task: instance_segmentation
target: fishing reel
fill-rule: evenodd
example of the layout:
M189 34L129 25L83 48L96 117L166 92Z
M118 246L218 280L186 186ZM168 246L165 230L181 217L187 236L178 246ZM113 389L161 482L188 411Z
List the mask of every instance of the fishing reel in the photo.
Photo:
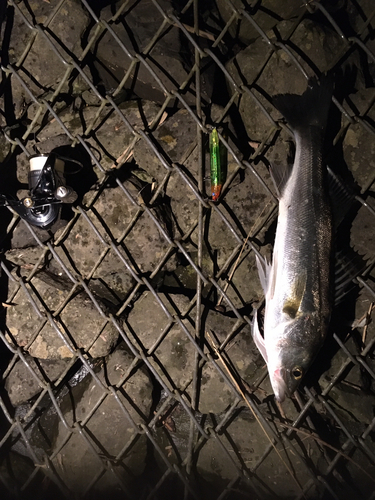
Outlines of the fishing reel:
M29 159L29 172L28 177L29 191L29 195L20 200L9 199L5 195L1 195L3 206L11 206L18 215L32 225L45 229L50 228L59 216L62 204L67 204L74 203L77 198L77 193L65 184L65 161L76 163L82 168L82 164L73 159L61 157L54 153L48 155L42 154L31 155Z

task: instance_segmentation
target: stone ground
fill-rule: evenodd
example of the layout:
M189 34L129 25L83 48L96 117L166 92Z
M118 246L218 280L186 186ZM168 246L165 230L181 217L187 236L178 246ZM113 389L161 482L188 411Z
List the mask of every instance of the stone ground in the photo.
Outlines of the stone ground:
M78 193L77 202L63 206L58 220L46 231L29 225L5 208L1 208L1 296L2 308L0 340L0 498L122 498L289 499L370 498L375 490L374 419L374 327L370 317L375 294L374 114L375 80L374 6L372 0L332 2L303 6L301 1L264 0L255 4L238 0L197 0L198 13L186 2L141 0L103 2L71 0L9 1L0 8L2 56L0 178L6 197L26 197L30 154L55 152L66 160L66 183ZM307 77L333 69L336 73L335 104L331 108L324 158L343 184L357 196L341 227L340 251L352 246L367 262L353 289L334 312L330 335L296 395L281 405L275 402L264 361L251 338L252 312L262 305L263 295L256 268L255 253L271 257L277 214L277 196L268 170L289 161L294 150L290 132L271 103L273 94L304 92ZM220 132L226 180L218 203L211 202L208 136L213 125ZM200 32L194 33L194 20L199 21Z

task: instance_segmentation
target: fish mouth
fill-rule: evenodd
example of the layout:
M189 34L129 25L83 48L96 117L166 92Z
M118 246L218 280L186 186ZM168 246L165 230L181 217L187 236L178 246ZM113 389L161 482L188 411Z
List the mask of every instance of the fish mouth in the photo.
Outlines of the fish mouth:
M280 404L284 401L286 396L290 396L286 381L286 372L284 368L280 368L275 369L271 378L271 383L274 393L276 399Z

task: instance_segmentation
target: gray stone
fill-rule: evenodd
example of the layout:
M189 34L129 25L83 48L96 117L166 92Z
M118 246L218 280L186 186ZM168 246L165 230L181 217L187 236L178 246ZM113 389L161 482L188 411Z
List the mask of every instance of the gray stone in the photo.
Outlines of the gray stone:
M128 7L125 15L120 15L118 21L110 24L111 28L120 41L120 44L108 30L104 33L94 53L96 69L108 91L114 90L123 79L133 61L133 57L136 52L141 53L150 43L163 22L163 15L152 0L143 0L142 5L133 0ZM136 95L162 104L167 97L166 93L178 89L187 79L189 72L186 68L185 60L190 59L193 49L192 45L181 36L178 28L173 26L159 34L158 42L152 47L150 54L145 54L146 65L142 62L135 65L125 84L125 88L133 91ZM194 86L191 82L185 87L184 98L189 104L195 104ZM104 19L110 20L114 13L114 6L108 6L101 11ZM159 4L164 11L169 12L173 10L173 3L169 0L162 0ZM212 86L207 85L209 94ZM121 43L126 47L124 51ZM156 78L160 81L160 85Z
M184 330L177 324L173 325L162 339L159 338L168 325L169 321L167 316L154 297L150 292L145 292L137 301L127 317L126 324L136 346L139 341L145 350L150 350L156 344L153 356L149 358L151 364L164 381L173 380L173 385L180 389L184 387L193 378L195 348ZM180 295L169 295L159 294L160 299L172 315L177 310L184 310L189 303L187 297ZM189 333L194 336L191 324L186 318L182 321Z
M133 131L127 126L119 115L111 109L105 108L94 122L95 135L87 140L93 147L98 149L101 153L100 162L103 167L107 169L112 166L121 155L126 151L130 154L129 146L134 139ZM139 129L147 129L159 112L160 107L149 100L126 101L118 106L119 107L129 124L136 131ZM86 124L91 124L97 112L94 107L88 107L83 109L83 116Z
M10 401L14 406L18 406L42 391L43 387L31 373L29 369L22 359L19 359L12 368L6 379L5 385ZM69 364L66 360L38 360L26 354L25 358L34 372L41 382L52 382L59 378Z
M12 35L9 50L10 62L16 66L28 43L33 41L31 49L22 64L23 69L22 76L26 81L28 88L37 95L42 94L44 89L57 85L66 71L66 66L56 54L49 43L41 33L31 30L19 14L17 9L15 9L14 23L12 27ZM49 23L47 28L54 34L54 38L44 30L46 36L65 58L70 62L69 52L75 52L80 47L82 34L89 22L89 18L79 2L72 0L67 0L62 7ZM27 6L23 3L16 4L27 20L32 23L41 24L45 23L55 8L54 3L34 1ZM18 83L15 78L12 82L13 99L18 100L23 98L29 101L29 96ZM68 82L66 82L63 90L68 91ZM61 41L61 46L56 42L55 38ZM27 77L29 73L33 78ZM33 13L33 20L30 11Z
M197 164L193 158L189 158L189 154L194 147L196 139L196 122L186 109L182 109L169 118L153 132L153 135L172 162L183 163L194 177L197 173ZM143 137L136 145L134 149L134 157L139 167L145 170L159 182L160 184L168 172L168 171L160 161ZM173 189L168 189L168 195L173 196ZM181 197L181 189L174 195ZM185 196L190 194L185 192Z
M98 151L97 158L105 169L113 166L118 158L123 154L134 139L134 135L131 129L127 127L121 117L111 108L106 107L98 114L98 106L89 105L80 110L65 108L59 113L59 117L65 126L73 136L80 134L84 134L87 128L93 126L95 134L86 140ZM141 101L126 101L118 106L129 123L136 130L140 128L146 128L156 116L159 110L159 106L147 100ZM62 128L56 120L51 120L39 131L38 138L42 147L44 143L53 147L52 138L60 145L65 145L61 137ZM94 165L97 175L101 179L104 174Z
M64 108L58 113L60 119L72 135L84 134L87 128L93 126L96 133L86 139L89 144L97 151L97 157L103 168L107 169L113 166L118 158L126 151L130 154L128 148L134 139L134 135L131 130L117 113L111 108L106 107L98 114L99 107L94 105L86 105L81 111L73 108ZM119 107L131 127L135 129L148 127L159 111L159 106L147 100L122 102ZM55 147L70 144L61 135L62 129L57 120L51 120L38 132L38 147L40 151L47 153ZM28 162L22 154L19 162L23 162L26 167L17 174L20 180L27 183L27 176ZM93 164L94 170L100 180L104 174ZM126 154L122 162L128 158Z
M375 162L374 157L375 147L373 139L373 134L358 123L353 123L347 130L343 142L343 157L355 180L361 188L367 187L369 183L374 177ZM366 102L361 100L361 96L358 96L355 101L359 109L366 107ZM370 88L365 91L361 91L361 95L366 98L373 94ZM370 121L374 116L374 112L370 110L369 115Z
M232 4L237 9L243 8L252 14L251 16L261 29L266 32L274 27L280 19L285 20L290 19L300 14L301 10L301 5L299 0L293 0L285 2L281 2L278 0L263 0L254 4L253 1L232 0ZM229 32L233 38L247 44L260 37L259 33L253 25L248 20L245 16L231 23L229 27ZM216 3L221 16L224 22L228 23L233 13L230 3L225 0L217 0ZM255 4L255 9L252 9Z
M31 246L24 248L15 248L7 251L6 256L7 260L18 266L22 275L27 274L33 269L36 263L40 261L41 256L43 253L43 249L38 246ZM40 269L43 265L45 259L42 259L41 263L38 265Z
M13 249L24 249L28 247L35 246L39 245L33 234L26 225L22 218L15 228L12 233L11 240L11 245ZM32 228L36 235L39 240L44 243L52 238L48 231L39 228L34 226ZM12 254L17 256L17 251Z
M29 477L33 473L35 466L31 457L29 458L12 450L8 450L6 459L1 461L0 466L0 474L2 481L2 499L7 500L19 496L19 486L25 482L25 478ZM37 498L40 493L40 487L35 485L28 490L29 496L23 498Z
M225 205L221 205L219 209L227 219L231 227L237 228L237 235L245 235L254 228L262 215L273 206L274 200L252 173L247 172L242 181L240 174L233 181L225 195ZM193 119L186 110L180 110L172 117L168 119L155 132L155 136L172 161L183 164L187 175L193 178L197 178L198 153L195 147L196 135L196 126ZM175 224L175 233L183 236L190 232L190 241L197 246L198 240L197 229L194 229L198 218L198 202L195 195L175 170L170 176L166 188L166 193L169 198ZM222 267L239 242L216 211L212 210L206 238L210 249L204 246L202 268L206 276L213 275L213 250L217 252L217 263ZM239 270L235 272L228 294L238 308L256 297L257 301L261 292L253 253L242 262ZM155 155L144 142L140 141L135 148L134 155L138 165L161 183L167 171L160 163ZM177 268L176 274L186 287L195 289L196 275L195 270L189 266ZM254 167L272 190L274 189L268 170L264 163L260 162ZM276 166L281 160L284 145L275 148L272 154L276 161ZM238 165L228 152L228 177ZM194 246L183 242L194 262L197 257ZM209 158L207 153L205 165L209 165Z
M286 53L280 49L273 53L260 75L260 71L270 55L270 47L260 38L243 50L231 61L227 63L226 68L238 85L245 84L249 86L257 79L257 84L262 90L262 95L254 90L255 94L268 112L276 119L276 114L268 99L263 98L263 92L271 97L277 94L289 93L302 94L306 88L307 83L305 77ZM298 26L290 38L290 43L294 44L316 67L322 73L330 69L342 42L338 34L326 27L305 18ZM248 134L252 141L262 141L269 132L272 124L265 114L261 112L259 107L251 97L244 93L240 103L239 110ZM281 38L287 34L294 24L292 21L282 21L276 26ZM296 58L310 77L314 75L312 70L299 55L295 53ZM276 42L275 34L270 33L270 38Z
M93 278L103 280L118 296L123 298L128 294L135 282L130 271L113 248L108 251L100 265L94 270L95 265L110 241L122 240L117 246L122 257L136 273L143 273L152 272L165 254L169 245L153 220L147 213L141 213L129 232L124 234L137 212L137 206L130 202L120 186L104 189L96 199L93 211L89 211L88 215L102 237L105 243L100 240L86 219L82 215L77 221L61 246L56 247L56 251L66 265L75 275L77 271L83 276L87 276L91 273ZM126 189L130 192L136 202L143 202L139 194L139 189L129 182L125 182ZM175 268L175 258L172 257L165 266L164 270L171 270ZM50 268L56 274L61 273L61 267L54 261ZM164 225L163 221L159 216L160 212L151 209L157 219ZM90 192L87 196L87 200L98 194Z
M356 33L362 33L367 20L370 19L373 12L373 8L374 6L372 0L360 0L360 2L342 2L345 4L340 6L343 6L346 10L347 14L347 18L352 27ZM371 28L369 24L368 29L370 32ZM363 32L366 33L366 31Z
M29 288L31 295L42 314L40 318L22 288L18 292L13 299L14 305L7 309L7 325L11 336L9 340L26 349L30 355L42 359L56 359L70 358L74 355L67 345L82 349L90 354L93 358L105 356L113 349L118 337L117 329L100 315L90 298L83 292L74 296L55 319L55 324L61 332L60 336L45 317L43 313L45 307L53 313L64 301L68 293L47 284L37 278L33 278L32 283L36 293ZM67 340L62 341L61 335ZM99 302L105 311L104 305Z
M134 358L121 345L110 355L96 376L106 387L109 383L115 390L116 397L108 393L95 410L95 407L105 394L102 388L95 379L89 377L83 386L77 385L62 401L64 417L69 426L80 421L86 435L103 461L113 460L110 469L105 471L90 491L90 498L94 498L98 495L121 494L121 483L125 489L136 488L136 478L144 471L147 449L147 439L144 434L139 436L125 452L121 453L125 446L135 439L136 430L141 424L145 424L151 410L153 386L147 373L142 367L128 373ZM52 448L59 451L52 462L67 487L78 495L82 495L92 480L102 469L102 464L79 433L73 433L67 443L63 444L68 431L56 415L57 434ZM122 410L121 405L125 407L128 415ZM132 426L131 419L137 427ZM111 474L111 468L116 474ZM92 411L92 416L88 418Z

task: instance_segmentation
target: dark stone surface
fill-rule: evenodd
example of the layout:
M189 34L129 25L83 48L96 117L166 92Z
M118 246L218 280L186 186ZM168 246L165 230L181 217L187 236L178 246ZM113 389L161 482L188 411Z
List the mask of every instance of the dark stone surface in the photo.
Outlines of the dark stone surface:
M73 354L68 345L72 346L72 349L81 348L95 358L107 355L114 347L118 337L118 333L115 327L103 319L89 297L84 293L80 293L71 299L56 319L56 325L65 339L64 342L61 337L46 319L43 313L38 317L32 304L24 291L20 290L13 299L15 305L7 309L7 323L10 333L17 345L25 348L32 356L42 359L55 359L72 358ZM33 283L36 293L30 292L41 312L46 307L53 313L66 298L68 292L60 290L56 293L56 288L34 277ZM105 309L104 305L100 305Z
M14 406L18 406L39 393L40 393L43 387L36 378L39 377L41 383L52 382L60 377L68 365L68 361L55 359L54 360L34 359L33 357L26 355L25 358L32 370L36 377L32 373L23 360L19 359L12 368L6 379L5 388L8 393L10 401Z
M64 416L68 425L73 425L77 420L84 423L84 432L105 463L109 460L113 460L111 467L114 473L109 470L104 472L90 491L90 497L96 498L101 495L118 495L122 492L121 485L128 491L137 491L137 478L143 471L146 463L147 447L147 439L145 435L140 435L134 440L136 428L130 422L129 417L137 427L146 421L150 413L152 401L152 385L146 371L140 367L129 374L124 381L123 377L129 372L129 368L134 358L120 345L108 358L101 369L96 375L100 382L114 386L116 397L110 393L102 400L105 393L96 380L89 376L84 391L78 386L61 402ZM55 425L57 425L57 433L53 448L59 450L53 461L54 466L67 487L77 495L82 494L91 482L93 477L102 470L102 464L79 433L74 433L66 444L60 449L67 435L67 428L55 417ZM101 399L102 401L98 408L89 419L89 415ZM126 451L121 452L127 443L133 443ZM123 404L129 416L120 408Z

